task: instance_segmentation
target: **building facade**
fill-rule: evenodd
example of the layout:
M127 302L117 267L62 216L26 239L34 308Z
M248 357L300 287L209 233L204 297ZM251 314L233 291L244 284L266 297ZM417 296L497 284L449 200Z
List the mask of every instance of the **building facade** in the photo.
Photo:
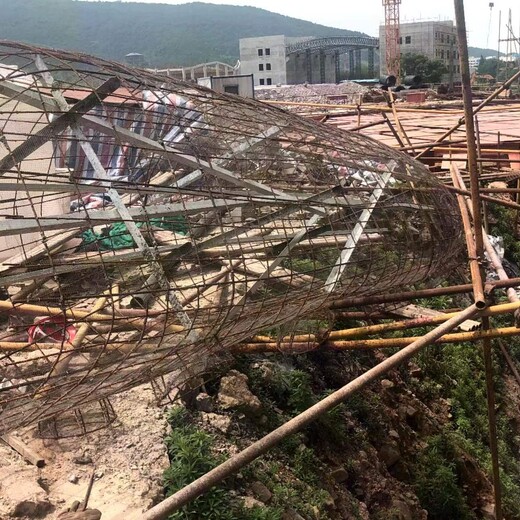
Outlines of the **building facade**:
M429 59L441 61L445 65L447 72L442 79L443 82L449 82L451 78L455 83L461 80L456 26L453 21L423 21L421 22L402 23L400 27L400 48L401 54L421 54L427 56ZM381 56L385 56L385 27L380 25ZM380 73L381 77L387 76L386 63L382 59L380 65ZM410 71L401 71L404 73L408 72L413 73Z
M281 35L240 39L240 73L246 75L253 74L255 86L261 86L312 83L337 83L347 70L351 74L360 70L362 51L366 56L368 66L373 72L375 51L379 45L379 41L375 38L360 36L353 36L330 38L298 37L289 37Z

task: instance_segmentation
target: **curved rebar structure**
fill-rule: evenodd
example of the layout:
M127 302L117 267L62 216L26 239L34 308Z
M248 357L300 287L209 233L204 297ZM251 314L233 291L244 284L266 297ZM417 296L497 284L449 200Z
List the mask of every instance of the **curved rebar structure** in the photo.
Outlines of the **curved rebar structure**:
M319 320L332 298L379 294L446 274L460 260L462 228L455 198L420 164L370 139L321 125L262 104L87 56L2 41L0 45L0 159L2 260L0 282L5 291L0 307L9 318L0 335L0 432L53 417L166 374L172 386L207 371L215 359L253 335L283 327L285 335L322 325Z

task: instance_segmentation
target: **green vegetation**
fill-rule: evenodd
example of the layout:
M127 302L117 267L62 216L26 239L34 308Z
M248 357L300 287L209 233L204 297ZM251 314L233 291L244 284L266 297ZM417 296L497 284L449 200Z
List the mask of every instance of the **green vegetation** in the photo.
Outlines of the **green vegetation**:
M314 507L322 511L328 496L327 492L319 487L319 472L321 464L312 450L302 445L300 436L293 436L285 442L277 452L257 461L243 470L247 482L262 481L271 491L274 496L267 507L246 509L238 499L234 499L226 486L215 488L191 503L175 514L170 515L169 520L235 520L281 520L283 512L288 506L305 514L312 514ZM216 439L197 427L189 413L183 408L173 408L168 418L173 432L165 439L170 459L170 467L165 471L164 478L167 497L212 469L221 462L221 457L216 456L212 449ZM274 456L283 461L283 465L272 460ZM325 514L319 517L325 520L328 518Z
M426 448L421 454L417 461L415 479L415 486L420 503L428 512L428 518L432 520L444 520L448 518L453 518L459 520L468 520L472 517L459 483L456 464L458 454L446 435L431 437Z
M215 456L212 450L214 439L209 435L194 425L188 412L183 408L172 408L169 417L169 421L173 432L165 439L170 459L170 467L165 471L164 478L167 497L209 471L221 462L220 457ZM277 520L281 519L281 513L278 509L269 507L245 509L239 501L232 498L227 489L218 486L175 513L169 516L169 520L234 520L238 518L245 520Z
M418 54L406 53L401 55L401 67L403 72L403 76L413 75L417 75L421 76L424 82L434 83L438 83L441 81L443 74L447 74L448 70L442 61L429 59L426 55Z
M461 488L463 469L457 462L464 456L473 458L487 474L491 475L491 464L489 452L487 407L482 352L477 344L446 345L441 349L431 348L422 352L416 360L425 373L421 380L409 382L419 398L429 401L445 397L451 405L452 420L440 434L431 438L416 465L416 489L422 505L434 518L471 518L466 507L471 497L464 494ZM519 519L518 497L520 497L520 465L515 454L520 448L520 439L511 429L510 420L506 414L498 412L497 417L504 500L504 508L511 519ZM506 397L503 386L498 384L496 390L498 410L503 407ZM503 373L504 368L495 366L496 373ZM512 343L520 343L516 338ZM447 509L453 513L447 515Z
M518 67L516 63L508 63L501 61L501 62L496 58L492 58L486 59L482 56L477 70L478 74L488 74L496 78L498 73L498 81L504 81L515 74L518 70Z
M0 0L0 7L2 14L2 38L85 52L106 58L122 61L126 54L133 52L142 53L151 67L166 67L197 64L203 62L218 60L233 64L239 58L239 38L283 34L290 36L314 36L319 37L353 35L362 33L332 28L280 15L259 8L208 4L197 2L179 5L114 2L92 2L65 0Z
M189 415L183 408L175 408L170 412L169 421L173 430L166 440L170 462L170 466L166 471L164 477L165 481L166 493L169 496L216 466L219 461L211 452L212 438L204 432L199 430L189 422ZM232 520L234 517L230 508L230 502L225 489L215 488L205 495L194 501L180 511L171 515L169 520L197 520L201 518L218 518L224 520Z

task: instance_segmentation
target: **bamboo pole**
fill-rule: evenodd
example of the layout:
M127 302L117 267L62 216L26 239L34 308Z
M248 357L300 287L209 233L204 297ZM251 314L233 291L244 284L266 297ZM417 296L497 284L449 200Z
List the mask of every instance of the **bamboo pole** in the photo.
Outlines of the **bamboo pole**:
M469 264L475 301L479 301L484 299L484 287L482 278L481 267L479 260L479 256L477 252L476 241L469 217L469 213L462 195L457 194L457 200L459 205L465 234L465 238L467 247ZM452 164L451 170L454 186L461 188L460 187L456 174L458 171L456 165Z
M327 334L324 333L328 341L334 341L338 339L354 338L387 332L403 330L433 325L437 325L446 321L457 315L458 311L434 316L428 316L406 320L380 324L358 327L342 330L332 331ZM482 316L495 316L507 314L520 309L520 302L515 302L489 307L482 312ZM308 334L306 335L287 336L279 340L283 343L294 342L298 343L313 342L319 341L319 335ZM252 338L251 343L276 343L277 339L265 336L257 335Z
M329 304L328 308L332 310L339 310L352 307L361 307L369 305L376 305L414 300L433 297L469 293L472 289L472 284L463 284L461 285L435 288L381 295L348 298L334 301ZM520 286L520 278L512 278L508 280L493 281L486 283L486 291L490 292L496 289L503 288Z
M88 323L95 322L117 322L119 325L125 323L130 327L135 329L150 326L149 320L145 318L139 320L137 319L133 320L129 318L118 318L111 314L106 314L99 312L84 311L76 309L63 309L56 307L51 307L28 304L14 304L9 301L0 301L0 312L8 312L14 314L20 314L34 316L63 316L73 322L84 322ZM174 325L170 326L178 332L185 330L182 326Z
M482 230L484 247L492 265L498 276L501 281L508 281L509 278L503 267L502 263L499 257L489 239L487 234ZM512 304L520 301L516 292L513 288L507 288L507 297ZM464 180L455 166L454 173L460 187L465 188ZM468 199L466 199L466 204L472 217L473 215L473 208ZM517 324L520 324L520 312L515 312L515 320Z
M484 236L488 238L483 229L482 214L482 206L479 187L477 147L474 116L475 112L472 106L472 96L469 61L465 13L464 8L464 0L454 0L457 30L464 108L464 122L466 129L466 133L468 152L468 166L470 178L471 203L476 256L478 261L482 263L484 252ZM503 520L501 503L502 495L499 465L498 440L495 411L495 397L491 342L486 336L483 343L484 365L486 380L487 405L489 428L489 442L492 462L496 520ZM478 294L483 294L482 277L472 279L474 286L475 300ZM489 328L489 318L485 317L482 321L485 333ZM457 166L453 164L453 172L458 173ZM460 187L464 187L461 182Z
M65 374L74 355L77 354L91 326L89 323L83 323L78 329L74 338L70 344L66 343L63 343L63 351L59 353L61 358L58 358L52 369L49 373L49 377L58 377ZM94 313L98 312L106 306L107 301L107 297L111 292L110 288L109 290L105 291L104 295L95 302L93 309ZM41 392L45 392L45 387L44 387Z
M315 351L321 349L328 350L365 350L399 348L405 347L412 342L419 340L422 336L410 336L412 337L373 339L341 340L328 341L323 343L314 342L298 343L285 342L259 343L246 343L238 344L231 349L231 353L238 354L279 353L285 354ZM503 328L448 334L434 343L439 344L443 344L481 341L486 338L493 339L520 336L520 330L516 327L505 327Z
M340 404L355 393L363 389L391 370L405 362L436 340L462 323L476 315L479 311L476 305L472 305L450 320L411 344L404 349L385 360L348 384L254 443L190 484L155 506L140 516L141 520L165 520L171 514L190 502L244 467L274 447L287 437L297 432Z

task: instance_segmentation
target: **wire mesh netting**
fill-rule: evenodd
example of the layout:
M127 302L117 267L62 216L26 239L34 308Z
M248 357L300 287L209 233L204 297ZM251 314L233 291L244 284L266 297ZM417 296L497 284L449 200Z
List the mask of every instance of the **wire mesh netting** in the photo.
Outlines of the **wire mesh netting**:
M464 242L455 198L418 163L372 140L306 120L253 100L218 94L201 87L83 55L5 42L0 44L0 180L2 184L0 222L3 327L0 337L0 432L63 415L137 385L163 376L167 387L212 370L215 361L233 352L233 347L258 333L270 335L281 327L287 335L311 326L333 298L378 294L445 274L458 263Z

